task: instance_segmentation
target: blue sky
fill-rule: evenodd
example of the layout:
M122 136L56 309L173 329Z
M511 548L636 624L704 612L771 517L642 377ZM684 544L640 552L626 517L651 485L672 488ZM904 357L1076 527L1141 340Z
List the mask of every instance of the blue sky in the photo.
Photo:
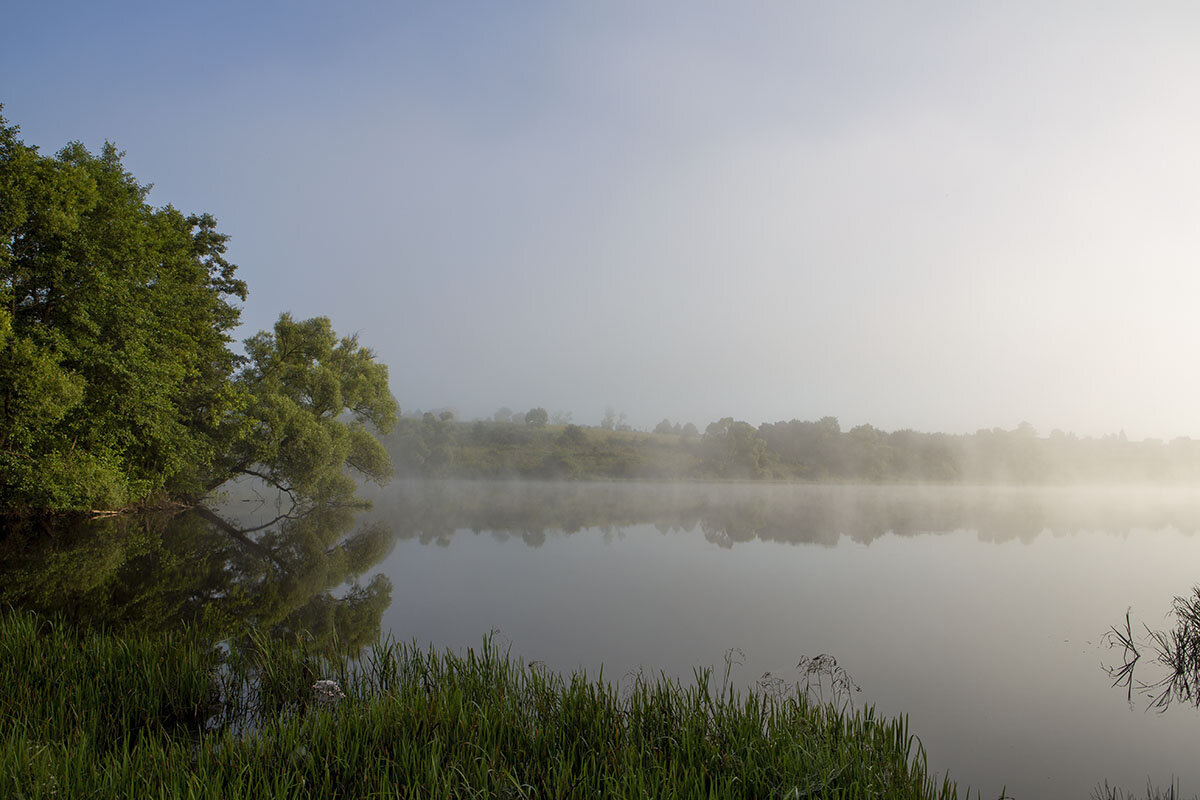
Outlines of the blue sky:
M0 101L26 141L51 153L70 140L118 143L134 176L155 186L150 202L216 215L251 291L243 336L270 325L279 311L330 316L339 332L357 331L391 368L393 390L404 409L455 406L466 417L540 405L594 425L609 406L645 427L665 417L703 425L726 414L757 422L835 415L844 423L958 432L1030 421L1039 429L1165 437L1200 434L1200 373L1197 369L1200 226L1200 12L1188 4L1023 3L974 8L965 4L403 3L25 3L8 10L0 38Z

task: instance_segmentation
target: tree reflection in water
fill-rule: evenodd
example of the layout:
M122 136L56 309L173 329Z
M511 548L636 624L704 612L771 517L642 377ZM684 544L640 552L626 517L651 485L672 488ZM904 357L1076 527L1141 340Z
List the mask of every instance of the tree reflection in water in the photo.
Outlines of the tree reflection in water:
M1172 528L1190 534L1200 530L1200 493L1145 490L1052 489L1025 487L770 485L755 483L545 482L535 481L435 481L401 480L374 494L373 518L386 520L400 538L444 546L463 533L487 534L501 540L518 539L535 548L552 538L595 528L607 533L635 525L652 525L664 534L700 529L707 541L727 550L755 540L795 545L837 546L843 538L866 545L886 535L904 537L972 531L983 542L1032 542L1046 533L1062 536L1085 531L1127 535L1131 530Z
M336 638L342 647L355 652L378 637L381 617L391 598L391 582L381 574L364 584L358 581L391 550L395 540L386 524L358 521L358 508L317 506L257 530L207 510L99 519L52 526L43 521L11 526L0 544L0 604L61 616L80 626L154 630L203 621L228 634L251 624L280 637L305 631L319 642Z

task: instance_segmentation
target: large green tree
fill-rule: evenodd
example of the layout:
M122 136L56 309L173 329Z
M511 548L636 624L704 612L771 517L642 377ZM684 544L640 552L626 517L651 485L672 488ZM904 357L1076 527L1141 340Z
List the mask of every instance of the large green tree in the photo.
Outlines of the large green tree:
M367 427L384 432L394 424L396 405L387 387L387 369L353 338L338 339L325 317L299 322L284 314L273 330L248 339L244 358L228 347L247 289L225 257L227 239L211 215L185 215L171 206L155 208L146 203L150 186L139 184L122 164L122 154L110 142L98 155L73 142L50 158L18 139L19 130L0 117L0 511L116 509L166 498L194 498L242 472L259 475L304 502L353 496L348 467L378 481L390 474L390 461Z
M398 407L388 387L388 368L375 360L373 351L360 345L355 337L338 338L326 317L297 321L285 312L270 332L260 332L246 341L248 364L234 384L246 401L241 412L229 418L229 447L214 483L225 476L242 474L258 477L288 494L295 505L303 508L315 503L345 503L354 499L355 478L351 473L381 483L392 477L392 461L375 434L388 432L395 426Z
M116 508L164 492L195 491L205 480L201 473L220 447L218 428L238 402L228 380L236 359L227 345L239 311L232 301L245 298L246 288L224 257L226 237L217 233L211 215L184 215L170 206L154 209L145 202L150 187L139 184L121 164L121 153L110 143L97 156L76 142L49 158L17 139L17 129L0 121L0 304L5 308L0 330L0 487L5 505L44 508Z

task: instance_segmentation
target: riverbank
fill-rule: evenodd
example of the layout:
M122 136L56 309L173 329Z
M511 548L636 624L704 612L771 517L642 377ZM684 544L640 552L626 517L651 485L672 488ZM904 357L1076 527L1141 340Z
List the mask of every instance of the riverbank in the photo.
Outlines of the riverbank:
M696 685L640 680L625 688L577 674L566 678L512 658L491 641L461 655L388 642L368 649L357 662L298 642L285 646L253 633L228 648L215 648L199 628L163 635L84 633L21 611L0 615L0 667L10 689L0 695L0 795L16 797L599 797L769 797L954 798L958 789L928 772L920 745L903 719L880 719L869 708L858 711L811 703L801 693L739 692L710 686L710 674L699 670Z
M864 424L843 432L836 418L751 425L728 418L709 424L701 435L694 428L668 432L667 420L652 432L578 426L486 421L460 422L448 412L401 418L396 429L382 440L401 476L417 477L677 480L681 479L758 480L855 483L1026 485L1156 484L1195 485L1200 479L1200 439L1127 441L1123 436L1084 438L1056 431L1042 438L1027 424L1010 431L994 429L968 434L925 433L909 430L888 432Z

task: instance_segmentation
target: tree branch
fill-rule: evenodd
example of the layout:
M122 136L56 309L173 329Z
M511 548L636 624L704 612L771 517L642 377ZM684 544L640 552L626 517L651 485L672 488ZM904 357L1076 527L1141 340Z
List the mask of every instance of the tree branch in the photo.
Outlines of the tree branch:
M249 538L246 534L260 529L264 526L248 530L239 529L217 514L203 505L197 505L196 511L200 516L214 524L244 546L269 560L282 570L286 569L284 564L267 548ZM278 518L271 523L277 522Z
M288 495L293 507L301 505L295 496L293 487L286 486L274 478L267 474L245 467L239 466L233 470L235 473L248 475L260 479Z

